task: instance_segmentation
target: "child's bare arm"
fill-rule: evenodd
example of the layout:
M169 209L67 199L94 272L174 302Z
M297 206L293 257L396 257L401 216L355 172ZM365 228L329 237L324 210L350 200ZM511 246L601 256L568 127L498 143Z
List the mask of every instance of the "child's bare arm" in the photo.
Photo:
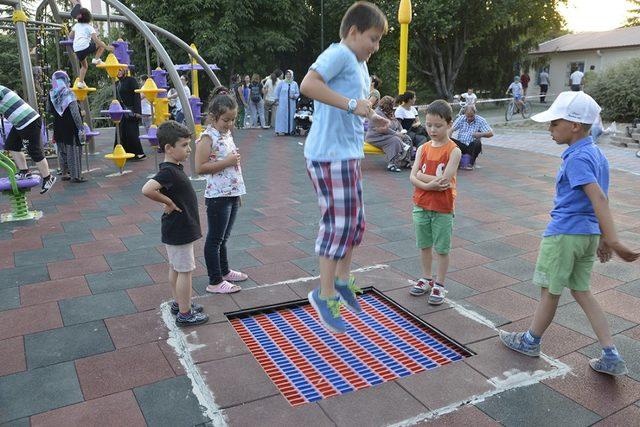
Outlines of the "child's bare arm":
M73 39L75 37L75 33L73 30L69 33L68 37L69 39Z
M601 239L607 247L608 247L624 260L628 262L634 261L640 257L640 253L632 251L619 241L607 197L597 183L590 183L582 186L593 207L600 226L600 229L602 234Z
M418 148L416 155L416 160L413 164L410 175L410 181L414 186L423 190L430 191L442 191L448 188L448 183L443 184L437 177L424 174L420 173L420 163L417 159L421 158L423 145ZM431 179L427 181L430 177ZM420 178L417 176L420 175Z
M451 153L450 158L445 169L443 173L443 177L449 181L456 175L457 171L461 158L462 154L460 149L457 146Z
M240 154L237 153L219 161L214 162L210 162L209 158L211 154L211 147L212 141L210 137L203 135L196 147L195 164L196 162L196 173L201 174L215 174L230 166L240 163Z
M344 96L332 90L324 81L321 75L317 72L313 70L309 70L301 83L300 89L305 96L331 106L344 110L348 110L348 104L350 100ZM372 111L368 99L358 99L356 108L352 113L364 117L368 117L372 115Z
M177 207L173 201L168 197L159 191L162 187L160 183L151 178L142 188L142 192L145 196L154 201L165 204L165 213L170 213L175 210L176 211L181 212L181 209Z

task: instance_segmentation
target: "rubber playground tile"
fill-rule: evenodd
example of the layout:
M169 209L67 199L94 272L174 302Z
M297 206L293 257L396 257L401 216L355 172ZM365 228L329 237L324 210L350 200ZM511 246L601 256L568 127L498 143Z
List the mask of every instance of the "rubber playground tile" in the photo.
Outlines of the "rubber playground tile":
M480 227L485 230L504 236L511 235L515 235L532 231L533 229L514 224L510 221L503 221L501 222L485 223ZM516 203L509 203L507 209L511 208L514 204L517 205ZM515 215L515 213L511 211L511 215Z
M66 279L55 280L22 286L14 289L19 289L20 299L22 306L34 305L52 301L56 301L74 297L90 295L91 292L84 277L80 276Z
M637 298L626 293L619 292L616 290L610 290L597 294L595 297L602 307L605 312L619 316L635 323L640 323L640 313L638 313L638 308L640 305L640 298Z
M572 375L543 381L543 383L576 402L603 417L610 415L640 399L640 383L625 376L616 378L593 371L589 365L589 358L578 353L572 353L561 358L562 362L572 367Z
M278 216L274 216L255 219L252 222L256 225L267 231L276 230L281 230L288 229L292 227L302 226L303 224L290 218L283 213L279 213Z
M499 289L469 297L466 301L480 306L487 310L504 317L512 321L518 320L533 315L536 308L537 303L534 299L530 298L509 289Z
M71 426L92 426L104 424L107 420L111 420L114 424L118 424L117 419L128 426L143 427L147 425L133 393L130 389L123 392L84 402L35 415L31 417L31 427L60 426L66 425Z
M54 302L42 304L27 307L23 307L5 311L0 313L0 340L61 327L62 321L58 305Z
M613 337L616 346L620 354L626 361L628 370L629 370L628 377L636 381L640 381L640 360L636 357L639 353L640 349L640 341L629 337L623 334L618 334ZM589 346L580 349L579 352L590 358L599 358L601 355L602 349L600 344L597 342Z
M596 336L585 314L577 302L573 302L558 308L553 322L592 338L596 340ZM636 326L637 324L612 314L605 312L611 333L615 335L621 332Z
M541 287L532 283L532 281L524 281L508 287L511 290L519 293L530 298L540 301L541 295ZM574 301L574 299L568 289L565 289L562 293L559 300L558 305L560 306L565 305Z
M280 303L300 299L288 286L270 286L268 287L259 287L252 289L247 289L237 293L231 294L229 295L241 309L245 309ZM215 298L218 296L214 296L210 298ZM206 301L207 297L202 300Z
M416 280L423 276L420 257L415 257L411 258L403 258L396 261L389 262L388 264L395 269L412 277Z
M591 291L595 294L615 288L616 290L624 292L618 288L625 283L622 281L608 277L592 271L591 276ZM640 294L636 296L640 298Z
M178 356L175 350L166 340L164 340L157 342L160 348L171 367L174 372L175 376L185 375L186 373L182 364L181 360Z
M56 246L54 247L46 247L39 249L17 252L14 253L14 262L17 268L18 267L37 265L45 263L73 259L74 257L70 247L66 246Z
M111 224L104 218L94 218L90 219L86 219L66 222L61 223L65 232L66 233L77 234L77 233L90 231L92 229L98 229L111 227ZM80 213L87 208L80 208Z
M123 252L105 255L105 258L112 269L130 269L133 267L145 266L144 265L163 262L166 259L154 248L142 248L144 249L130 250L127 252Z
M5 289L0 289L0 311L2 311L19 307L21 305L20 294L20 287L12 287Z
M367 246L354 251L352 257L353 262L363 266L366 266L391 262L399 259L398 256L377 246Z
M426 420L418 424L419 426L440 427L475 426L473 427L500 427L501 425L474 406L470 405L467 405L455 411L438 417Z
M22 371L26 370L26 365L23 341L23 337L19 336L0 341L0 360L2 360L2 364L0 364L0 377Z
M463 362L454 362L429 372L424 372L399 379L398 384L429 409L434 410L459 402L469 400L470 396L475 396L493 390L494 386L488 382L486 378Z
M61 246L67 247L73 244L85 243L95 240L93 234L87 230L85 231L81 231L71 234L66 233L66 232L54 234L50 234L42 237L43 244L44 248L50 247L57 248Z
M286 261L292 261L296 259L303 258L307 256L305 252L288 244L280 244L278 245L273 245L255 248L246 249L247 254L248 253L263 264L267 264Z
M84 397L88 400L152 383L175 376L162 352L156 343L149 343L138 346L121 349L112 352L80 359L75 361L76 369Z
M626 263L619 260L615 259L602 265L600 262L594 263L594 271L600 274L625 282L633 281L640 278L640 267L635 263Z
M293 426L312 426L325 427L334 426L335 424L320 408L318 404L308 404L301 406L293 407L287 402L283 396L278 395L228 408L224 410L230 426L282 426L288 425Z
M3 427L31 427L30 421L29 417L13 420L7 423L2 424Z
M105 326L102 321L96 321L54 329L24 336L24 343L28 367L32 369L77 359L114 350L114 346Z
M60 311L65 325L70 325L88 322L101 319L134 313L136 309L124 290L96 295L92 295L59 301Z
M517 283L519 280L483 266L479 266L453 272L448 275L452 279L462 284L483 292L505 287Z
M464 248L466 249L494 260L498 260L507 258L524 253L526 250L516 246L496 240L474 244Z
M127 249L120 239L110 239L108 240L99 240L92 242L72 245L71 249L76 259L117 253L126 251Z
M454 228L453 235L474 243L478 243L490 240L494 240L504 236L497 233L491 231L485 230L482 227L476 226L474 227Z
M154 282L143 267L138 266L118 270L108 271L94 274L90 274L86 276L88 284L93 294L97 294L127 289L147 285L153 284ZM158 262L158 258L150 261L153 262ZM156 252L157 256L161 258L160 254ZM138 254L139 258L142 255Z
M94 236L95 240L107 240L124 238L142 234L139 228L134 224L118 226L112 226L107 228L97 229L92 229L91 231Z
M185 339L192 350L190 352L191 357L195 363L199 363L231 357L249 353L248 349L235 330L227 321L215 324L210 324L203 326L184 329Z
M185 376L162 380L153 384L151 384L135 388L133 392L148 425L153 426L193 426L209 421L208 417L203 415L203 411L192 391L191 381Z
M635 405L631 405L593 425L595 427L613 427L620 426L629 425L631 420L640 420L640 408Z
M146 213L142 212L135 213L131 213L122 215L114 215L106 217L110 224L114 226L120 226L148 222L153 222L154 220L151 216Z
M538 250L540 245L541 237L536 235L528 234L523 234L519 235L515 235L509 236L499 239L499 241L504 242L508 244L522 249L528 251Z
M277 388L251 354L246 354L239 356L202 363L197 365L201 372L209 389L214 394L216 403L220 408L225 408L256 400L280 394ZM239 371L243 374L238 375Z
M489 268L522 281L526 280L530 280L533 278L533 274L535 270L535 263L527 261L518 257L513 257L486 264L485 267Z
M104 321L115 346L119 348L129 347L145 343L162 340L166 340L168 336L167 328L162 319L160 311L157 309L138 313L110 318Z
M302 277L308 276L308 273L301 269L291 262L281 262L255 267L246 268L244 271L252 280L259 284L271 284L283 281L296 279Z
M48 271L52 281L53 280L87 275L109 271L110 269L103 255L84 259L75 259L64 261L55 262L47 264Z
M0 396L2 396L2 411L0 411L0 423L3 423L83 401L83 396L79 386L78 380L72 361L18 373L7 376L0 377Z
M131 300L137 309L137 311L157 310L163 302L171 300L172 296L171 285L167 282L160 284L127 289L127 292Z
M528 386L509 390L477 404L478 408L502 424L508 426L534 425L542 419L546 425L590 425L600 420L601 417L543 384L535 384Z
M319 404L327 416L338 425L343 426L383 426L392 424L418 415L427 412L427 408L395 382L386 382L374 387L367 388L354 393L348 393L320 401ZM362 408L363 410L357 411L357 418L354 414L354 408Z
M379 238L385 239L381 243L415 239L415 232L412 225L399 225L401 226L386 227L382 227L376 230L374 233L366 232L363 238L363 245L375 245ZM369 234L374 234L375 236L368 237ZM367 239L376 239L372 241Z
M493 337L497 335L496 331L476 321L463 316L454 309L447 309L421 316L421 318L448 336L463 344L467 344Z
M156 227L156 231L153 233L148 233L137 235L130 236L121 238L122 242L126 246L128 250L132 251L147 248L153 248L161 243L160 226L154 223Z
M275 230L271 231L267 231L249 234L248 236L254 240L262 245L275 245L285 243L291 243L300 241L305 240L305 237L291 231L287 230ZM234 243L230 245L237 249Z

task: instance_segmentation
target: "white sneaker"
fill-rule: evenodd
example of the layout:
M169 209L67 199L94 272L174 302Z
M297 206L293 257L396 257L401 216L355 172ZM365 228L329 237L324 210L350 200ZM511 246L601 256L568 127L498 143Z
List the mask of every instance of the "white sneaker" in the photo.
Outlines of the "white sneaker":
M431 290L430 296L429 296L428 300L428 304L433 305L440 305L444 302L446 294L448 291L443 287L438 285L434 285Z
M99 58L93 58L92 61L91 61L93 65L98 65L103 63L103 61Z

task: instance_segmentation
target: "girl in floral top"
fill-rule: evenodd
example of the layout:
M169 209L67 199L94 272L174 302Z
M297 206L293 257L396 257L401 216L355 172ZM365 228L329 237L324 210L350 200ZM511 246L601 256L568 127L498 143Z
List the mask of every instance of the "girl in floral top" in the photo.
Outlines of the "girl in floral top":
M210 102L207 128L201 135L196 148L196 172L206 176L205 202L207 210L208 230L204 249L209 281L206 291L212 293L235 293L241 288L233 283L246 280L248 276L242 272L231 270L228 264L226 244L233 226L242 195L246 193L240 165L241 157L230 133L238 113L237 101L227 95L218 95Z

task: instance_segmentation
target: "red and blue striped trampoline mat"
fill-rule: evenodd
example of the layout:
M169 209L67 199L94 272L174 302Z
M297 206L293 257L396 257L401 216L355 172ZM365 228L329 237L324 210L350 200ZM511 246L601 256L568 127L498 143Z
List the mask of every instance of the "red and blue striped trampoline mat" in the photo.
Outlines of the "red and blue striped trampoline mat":
M438 367L474 354L399 307L377 292L368 290L359 299L364 312L357 316L342 307L341 312L349 327L345 334L334 334L326 330L319 322L314 309L307 303L301 302L281 308L271 307L265 310L242 315L229 315L230 322L256 359L286 399L294 406L369 387L388 381Z

